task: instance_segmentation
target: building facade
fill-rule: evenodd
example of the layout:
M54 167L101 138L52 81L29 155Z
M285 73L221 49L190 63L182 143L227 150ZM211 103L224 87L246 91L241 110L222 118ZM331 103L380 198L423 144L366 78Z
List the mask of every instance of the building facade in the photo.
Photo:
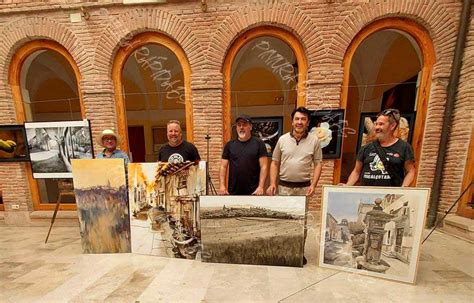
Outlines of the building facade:
M360 140L371 133L367 114L391 107L399 108L406 115L417 162L416 187L433 187L443 124L451 125L443 169L439 203L436 210L441 213L454 202L473 179L473 108L474 23L471 18L463 57L458 91L452 118L444 122L444 110L462 13L462 2L454 0L321 1L213 1L171 0L161 4L142 1L105 0L100 2L68 1L28 2L9 0L0 6L0 125L21 124L26 121L48 121L89 119L94 137L106 128L113 128L124 138L121 148L131 154L134 162L155 161L160 146L166 142L166 120L177 119L181 122L187 140L195 144L204 160L208 159L212 180L216 186L222 146L232 137L232 118L243 112L262 120L275 117L283 132L289 131L291 123L289 116L293 107L303 105L313 110L345 110L345 118L340 128L342 150L340 158L324 160L320 185L343 182L352 168ZM61 190L60 180L34 180L29 163L0 163L1 216L5 224L23 225L32 223L32 213L52 210ZM464 198L456 210L457 214L472 219L473 212ZM309 206L314 210L319 208L320 188ZM75 203L63 203L60 209L75 210ZM466 197L472 198L472 189ZM95 153L101 149L94 145Z

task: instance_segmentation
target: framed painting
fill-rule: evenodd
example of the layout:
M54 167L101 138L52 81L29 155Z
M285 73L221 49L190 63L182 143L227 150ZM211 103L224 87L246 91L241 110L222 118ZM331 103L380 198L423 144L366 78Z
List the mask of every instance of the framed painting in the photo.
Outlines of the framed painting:
M344 128L344 109L339 109L335 110L325 110L311 111L309 129L310 134L315 134L318 138L320 142L323 154L323 159L336 159L340 158L341 154L342 140Z
M368 113L361 113L359 123L359 130L357 148L357 153L362 146L375 140L375 122L377 119L377 113L373 112ZM395 136L409 143L411 143L413 135L413 130L415 123L416 112L410 113L401 113L401 117L399 125L395 133Z
M319 256L319 266L408 283L415 283L422 233L430 192L429 188L401 188L338 186L323 186L321 236L321 240Z
M195 259L200 251L199 197L206 193L206 162L202 161L197 164L190 162L171 164L167 162L147 163L128 163L128 189L130 213L131 239L131 249L132 253L175 258Z
M202 253L202 261L206 262L263 265L294 266L299 267L303 266L304 235L306 204L306 197L302 196L202 196L200 202Z
M71 159L93 159L93 146L90 128L88 119L81 121L45 122L25 123L25 127L33 174L33 178L72 178L72 173Z
M26 134L24 125L0 125L0 162L24 162L30 161L29 150L27 145Z
M252 135L256 137L261 139L265 144L267 151L268 157L271 157L274 149L279 138L283 133L283 117L256 117L252 119Z
M84 253L126 253L130 252L130 237L129 214L124 159L72 159L72 166L73 182L79 219L82 248Z

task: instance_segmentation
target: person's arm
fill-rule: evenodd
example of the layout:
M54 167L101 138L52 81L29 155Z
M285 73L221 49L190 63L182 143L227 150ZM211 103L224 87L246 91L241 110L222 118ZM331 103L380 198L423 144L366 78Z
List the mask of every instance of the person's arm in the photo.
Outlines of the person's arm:
M357 160L354 168L350 175L346 184L347 185L351 186L355 185L358 180L359 180L360 174L362 170L363 165L361 161Z
M306 195L308 196L312 196L314 194L316 186L319 180L321 174L322 168L322 163L319 161L317 165L314 165L313 176L312 181L309 187L308 187Z
M221 163L220 170L219 174L220 188L218 192L219 195L229 195L226 184L226 180L227 172L229 164L229 160L225 159L221 159Z
M406 172L402 185L402 187L409 187L412 183L414 181L416 169L415 166L415 162L410 160L406 161L405 160L404 167Z
M263 156L259 158L259 164L260 168L259 183L257 189L251 194L253 195L263 195L265 191L264 190L265 183L267 175L268 169L268 160L267 156Z
M271 196L276 194L276 190L277 186L276 181L277 183L277 178L279 167L279 162L274 160L272 160L270 167L270 184L268 188L267 189L267 195L269 195Z

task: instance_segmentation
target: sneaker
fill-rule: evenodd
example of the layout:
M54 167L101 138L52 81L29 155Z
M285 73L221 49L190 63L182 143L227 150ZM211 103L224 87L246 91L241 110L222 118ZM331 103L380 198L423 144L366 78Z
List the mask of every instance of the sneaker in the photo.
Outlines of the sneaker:
M307 260L305 256L303 256L303 265L306 265L307 264Z

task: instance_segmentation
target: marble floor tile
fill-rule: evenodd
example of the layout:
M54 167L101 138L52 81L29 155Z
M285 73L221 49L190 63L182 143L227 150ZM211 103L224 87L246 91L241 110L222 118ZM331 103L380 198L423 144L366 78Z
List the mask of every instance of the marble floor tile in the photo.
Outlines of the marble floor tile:
M378 279L371 277L317 267L318 243L318 225L313 224L308 233L305 252L309 262L302 268L203 263L196 261L131 254L82 254L79 229L75 227L54 227L48 243L44 244L47 227L0 227L0 302L174 302L376 302L471 302L474 295L474 271L473 267L474 245L446 234L435 232L422 247L418 271L417 284L413 285Z

